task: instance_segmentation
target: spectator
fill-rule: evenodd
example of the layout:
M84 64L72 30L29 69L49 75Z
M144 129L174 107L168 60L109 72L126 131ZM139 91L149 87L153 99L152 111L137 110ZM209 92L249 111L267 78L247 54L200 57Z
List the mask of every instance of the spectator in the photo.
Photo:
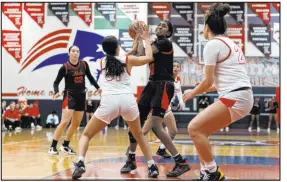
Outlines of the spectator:
M51 114L48 115L46 122L46 127L48 128L52 128L50 127L56 128L56 127L59 123L59 118L56 113L56 111L52 111Z
M250 113L251 115L251 120L250 125L248 129L249 132L251 132L254 120L255 120L255 116L256 117L257 123L257 132L260 132L259 120L260 110L260 104L259 102L260 100L257 96L255 99L254 97L254 102L253 107Z
M277 133L279 132L279 128L277 120L277 114L278 102L276 102L275 97L271 97L273 98L269 100L268 105L268 109L267 107L266 111L269 111L269 120L268 125L267 132L270 133L271 122L273 118L274 118L276 125L277 129Z
M16 110L15 109L15 103L13 100L10 104L10 106L8 110L6 110L3 117L4 121L5 127L9 129L9 131L16 130L21 130L20 125L21 125L20 116L19 112Z
M31 124L31 128L34 128L34 124L31 123L30 116L30 108L26 103L26 102L21 101L19 102L20 104L20 110L19 110L20 112L22 124L22 128L28 128Z
M4 124L3 121L3 117L6 110L7 101L6 103L6 101L2 101L1 110L1 121L2 129L3 131L7 131L7 129Z
M42 129L41 122L41 116L40 114L38 104L39 106L39 101L35 101L34 104L30 104L30 114L31 120L34 124L35 127L36 125L36 129Z

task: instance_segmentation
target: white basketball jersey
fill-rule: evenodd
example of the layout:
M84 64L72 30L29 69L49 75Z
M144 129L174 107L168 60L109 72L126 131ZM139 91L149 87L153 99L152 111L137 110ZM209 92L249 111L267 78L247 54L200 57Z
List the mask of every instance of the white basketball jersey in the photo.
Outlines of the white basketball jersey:
M249 78L247 74L247 67L244 55L242 51L232 40L227 37L216 37L209 41L206 45L204 49L204 57L205 65L216 65L215 70L215 81L214 83L220 96L224 95L235 89L242 87L250 87L251 89L251 84Z
M131 87L130 76L130 72L129 74L127 70L125 67L125 71L121 76L117 77L111 78L106 77L105 64L106 66L106 57L105 57L101 60L100 64L102 72L101 72L99 80L99 85L102 90L102 95L106 95L125 94L132 94L133 92ZM128 57L126 56L120 56L116 58L123 63L127 64L128 60Z

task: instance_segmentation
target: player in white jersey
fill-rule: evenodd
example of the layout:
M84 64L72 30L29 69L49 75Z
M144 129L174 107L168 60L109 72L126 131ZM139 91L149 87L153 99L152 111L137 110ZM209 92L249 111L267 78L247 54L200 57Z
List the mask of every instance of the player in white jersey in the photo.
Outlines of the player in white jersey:
M181 81L179 76L178 76L180 69L180 64L178 61L174 61L173 66L173 76L175 80L174 85L174 95L168 108L163 119L165 124L167 128L166 132L167 131L172 141L177 133L176 121L174 115L172 111L179 111L183 109L184 103L182 98ZM166 152L166 148L164 144L161 144L161 145L156 153L158 153L156 154L165 158L170 158L171 156ZM152 117L151 111L148 117L142 130L145 135L151 127L149 126L152 124L151 115Z
M102 89L100 105L86 126L80 139L78 151L78 160L75 165L75 169L71 178L76 179L80 178L85 171L84 159L88 148L89 142L92 138L109 124L112 120L121 115L128 124L131 132L138 142L143 153L146 158L148 165L148 177L156 177L159 175L157 166L154 163L149 145L147 140L142 133L139 116L139 109L131 88L130 73L133 66L141 66L154 60L153 59L151 44L149 38L149 34L147 26L138 25L140 26L138 33L145 42L146 47L145 56L138 57L134 56L119 56L120 48L118 41L115 36L109 36L105 37L102 43L103 50L105 51L106 55L100 62L102 71L99 79L99 83ZM137 48L135 45L133 49Z
M226 178L213 159L211 147L208 137L215 132L246 116L251 110L253 103L253 95L249 78L247 74L247 70L244 56L242 51L232 40L227 37L223 37L227 29L227 25L224 16L230 11L230 7L228 4L218 3L211 7L209 13L205 18L205 23L204 34L205 38L209 40L204 49L205 74L203 79L193 90L189 89L184 92L183 98L185 102L201 93L217 90L219 95L219 100L209 106L192 119L188 126L188 132L194 143L201 163L201 170L199 180L207 180L212 181L223 180Z

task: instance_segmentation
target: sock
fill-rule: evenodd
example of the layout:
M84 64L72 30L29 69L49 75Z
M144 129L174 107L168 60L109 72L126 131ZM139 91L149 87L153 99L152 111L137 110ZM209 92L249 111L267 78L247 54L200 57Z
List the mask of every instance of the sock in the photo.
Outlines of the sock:
M154 161L155 160L149 160L148 162L147 160L148 167L151 167L151 165L155 164Z
M78 163L80 161L84 162L84 157L82 156L78 156Z
M183 161L182 157L179 153L174 156L173 157L176 163L178 163L182 161Z
M160 149L165 150L166 148L164 144L161 144L160 147Z
M128 159L130 161L135 161L135 154L129 154Z
M58 141L57 140L53 140L51 146L51 147L56 148Z
M63 145L64 146L69 146L70 141L68 141L64 140Z
M203 163L200 163L200 170L206 169L205 168L205 167Z
M136 154L136 152L131 152L133 151L129 150L129 154Z
M217 166L214 160L210 162L205 162L205 169L209 170L207 171L214 173L212 172L216 172L217 168Z

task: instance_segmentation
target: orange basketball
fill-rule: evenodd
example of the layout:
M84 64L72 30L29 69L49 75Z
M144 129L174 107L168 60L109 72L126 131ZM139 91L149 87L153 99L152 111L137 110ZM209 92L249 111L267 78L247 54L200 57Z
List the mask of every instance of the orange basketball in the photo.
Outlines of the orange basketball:
M136 31L139 24L146 24L142 21L136 21L138 20L135 21L131 24L129 26L128 32L131 38L134 39L135 39L136 35Z

